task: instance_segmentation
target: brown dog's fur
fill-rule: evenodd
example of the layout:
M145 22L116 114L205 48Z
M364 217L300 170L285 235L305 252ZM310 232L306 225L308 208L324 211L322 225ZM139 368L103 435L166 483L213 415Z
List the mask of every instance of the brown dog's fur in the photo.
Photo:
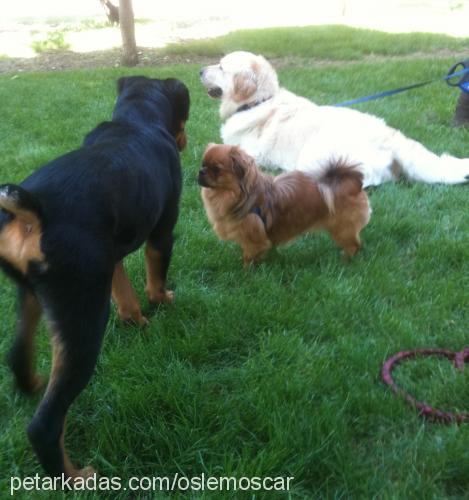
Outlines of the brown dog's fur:
M200 171L198 181L202 188L201 194L208 218L220 239L237 242L243 248L243 258L245 266L261 258L266 251L273 246L289 241L301 234L312 230L325 229L343 250L344 257L351 258L361 246L359 234L369 221L371 211L366 193L362 189L363 175L344 161L330 161L317 180L305 172L295 171L274 177L262 173L256 165L254 159L238 147L226 145L209 144L203 156L203 167Z

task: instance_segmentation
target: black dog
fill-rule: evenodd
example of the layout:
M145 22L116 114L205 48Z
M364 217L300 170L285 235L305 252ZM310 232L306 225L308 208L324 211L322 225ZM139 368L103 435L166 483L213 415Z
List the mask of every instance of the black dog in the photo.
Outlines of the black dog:
M182 183L179 152L186 144L184 126L189 114L190 99L187 87L176 79L159 80L142 77L119 78L117 101L111 121L102 123L85 138L83 147L54 160L35 172L18 186L9 184L0 186L0 265L17 282L19 291L17 337L7 359L20 389L31 393L39 389L40 381L34 366L34 333L43 310L52 333L53 347L52 369L45 394L28 428L28 436L45 471L52 476L87 477L94 472L90 467L80 470L74 469L64 449L65 418L70 405L87 384L94 370L109 314L111 289L121 317L145 324L138 301L122 265L123 258L146 242L145 258L147 278L146 292L151 302L172 301L172 292L166 290L165 283L173 245L173 229L176 223Z

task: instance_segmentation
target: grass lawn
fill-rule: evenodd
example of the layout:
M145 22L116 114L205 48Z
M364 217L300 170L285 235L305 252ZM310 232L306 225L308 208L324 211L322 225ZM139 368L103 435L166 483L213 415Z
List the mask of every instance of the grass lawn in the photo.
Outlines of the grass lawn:
M2 104L0 182L18 182L46 161L79 145L85 133L110 116L115 96L115 79L124 74L179 77L189 86L192 98L188 149L183 153L184 191L169 282L176 292L176 303L151 313L151 325L145 332L121 325L113 311L95 377L69 411L67 446L76 465L92 463L101 475L122 477L182 474L224 476L294 476L290 498L467 498L469 487L469 425L449 426L426 423L379 382L379 369L386 358L402 349L432 346L459 350L468 343L469 267L468 186L445 187L403 183L389 184L370 190L373 218L362 234L365 247L350 265L341 264L338 251L326 235L307 236L269 256L264 264L246 273L242 268L240 248L219 242L207 223L195 179L206 142L220 140L217 104L206 96L198 78L198 65L182 65L151 69L113 69L0 76L0 100ZM279 71L281 85L318 102L331 103L443 75L455 61L448 50L468 50L469 40L420 37L396 45L400 37L373 33L382 58L360 61L359 56L374 52L369 32L349 31L351 54L337 45L336 30L317 29L279 31L277 41L303 32L304 39L281 56L296 55L325 59L328 50L315 53L315 47L333 47L330 59L355 59L354 64L319 65L302 63L284 66ZM356 107L384 118L393 126L439 153L469 156L467 130L453 129L451 122L458 93L442 83ZM24 477L42 473L24 432L39 400L26 399L12 390L11 375L3 362L0 366L0 499L9 496L10 475ZM469 370L456 374L448 362L426 359L397 368L397 380L429 402L447 409L469 410ZM15 289L2 275L0 279L0 358L4 358L12 339L15 322ZM245 33L231 45L224 40L184 49L202 53L244 48L273 55L276 44L264 43L274 32L269 30L264 39L261 33ZM144 258L140 250L125 261L130 276L144 303ZM40 372L47 373L51 364L48 334L42 325L38 336ZM194 493L190 498L230 498L230 494ZM123 491L112 498L130 498ZM73 498L95 498L78 493ZM285 492L268 498L286 498ZM33 498L50 498L48 492ZM28 492L16 497L31 498Z

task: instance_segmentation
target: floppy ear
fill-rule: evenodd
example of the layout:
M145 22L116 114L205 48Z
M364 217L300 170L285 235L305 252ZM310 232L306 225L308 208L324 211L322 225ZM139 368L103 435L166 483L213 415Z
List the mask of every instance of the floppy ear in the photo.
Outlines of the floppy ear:
M233 99L237 102L243 101L247 99L256 91L257 87L257 80L255 72L251 70L247 70L235 74L233 81Z
M164 85L164 92L172 104L174 117L175 121L187 121L189 116L190 102L190 95L187 86L179 80L174 78L168 78L163 81Z
M238 179L243 179L247 173L247 169L253 164L254 160L241 149L238 147L232 147L230 153L230 157L232 161L232 165L233 171Z
M176 139L179 149L182 150L185 146L187 139L184 132L185 122L189 119L190 99L189 90L185 84L179 80L174 78L169 78L162 81L164 90L163 91L171 104L172 112L172 125L171 123L172 132ZM184 141L184 147L180 147Z
M186 147L187 145L187 135L185 131L185 122L181 121L180 125L180 129L175 138L177 145L179 151L183 151Z

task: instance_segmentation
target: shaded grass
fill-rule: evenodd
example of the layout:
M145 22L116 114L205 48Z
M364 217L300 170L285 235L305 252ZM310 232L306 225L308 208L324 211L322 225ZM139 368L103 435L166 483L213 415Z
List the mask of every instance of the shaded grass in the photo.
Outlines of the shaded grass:
M185 475L294 476L293 498L464 498L469 488L469 428L426 424L379 382L379 371L384 359L401 349L431 346L459 349L467 343L469 288L469 225L467 217L467 185L455 187L391 184L369 191L374 216L363 234L365 248L349 266L342 265L335 247L325 235L307 236L269 256L264 264L247 273L242 270L239 248L218 242L205 219L195 179L206 142L220 140L216 103L208 99L198 81L198 67L190 65L138 71L149 76L182 78L190 88L193 105L188 125L189 147L183 155L184 189L175 252L169 278L178 298L173 306L162 306L151 313L151 324L146 332L120 325L113 312L96 375L69 412L67 444L77 464L92 463L104 476ZM0 97L2 104L0 181L18 182L49 159L79 145L85 133L111 115L116 77L136 71L101 70L21 75L15 79L0 77ZM330 69L303 67L280 70L280 83L293 91L323 103L334 102L445 72L453 60L444 59L370 63ZM452 129L451 120L457 94L441 84L362 106L434 150L468 157L467 131ZM23 432L37 404L11 391L11 377L3 363L0 368L0 492L9 492L9 475L30 476L41 471ZM421 360L395 369L399 382L430 402L449 408L467 409L469 396L468 374L455 373L444 363ZM7 352L14 326L14 288L2 275L0 279L1 357ZM143 303L143 256L141 250L127 259L126 266ZM42 326L39 336L39 370L46 373L50 365L48 337ZM220 493L206 493L196 498L220 498ZM112 497L129 498L124 491Z

